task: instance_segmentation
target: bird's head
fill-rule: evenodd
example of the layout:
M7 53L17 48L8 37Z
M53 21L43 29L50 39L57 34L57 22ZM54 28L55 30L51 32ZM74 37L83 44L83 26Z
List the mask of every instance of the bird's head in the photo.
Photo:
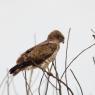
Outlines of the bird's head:
M64 36L59 30L55 30L53 31L49 34L47 39L52 41L56 41L60 43L60 42L64 43Z

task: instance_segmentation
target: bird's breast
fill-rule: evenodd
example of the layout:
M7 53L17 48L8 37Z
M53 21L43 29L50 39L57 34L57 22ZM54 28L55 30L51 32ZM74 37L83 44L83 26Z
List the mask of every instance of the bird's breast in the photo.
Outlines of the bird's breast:
M50 63L55 60L57 53L60 47L58 45L57 48L52 55L41 64L42 69L43 68L47 68L49 64Z

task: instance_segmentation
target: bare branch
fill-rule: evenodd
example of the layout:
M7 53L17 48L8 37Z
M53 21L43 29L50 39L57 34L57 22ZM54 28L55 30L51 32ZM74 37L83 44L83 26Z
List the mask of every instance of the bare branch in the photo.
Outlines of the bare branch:
M0 88L1 88L5 80L6 80L9 73L10 72L8 72L3 79L0 84Z
M42 81L45 74L44 71L42 77L42 78L41 78L38 90L39 95L41 95L40 92L41 85Z
M7 75L7 95L10 95L9 88L10 84L9 86L9 72ZM7 69L7 71L8 71L8 70Z
M95 65L95 57L93 57L93 61Z
M52 86L53 87L57 90L59 90L59 88L57 88L49 79L49 81ZM48 78L45 73L45 76L48 80Z
M68 89L71 93L73 95L74 95L74 94L70 88L61 80L59 78L55 78L57 77L52 74L53 73L48 72L44 69L39 66L40 65L35 64L35 63L34 61L34 65L40 69L44 72L48 74L47 75L51 76L55 79L61 83L67 88L68 88Z
M50 81L49 83L50 79L49 81L50 77L49 75L48 77L45 78L47 78L47 82L46 86L45 95L47 95L47 93L49 85ZM51 72L53 65L53 63L50 68L50 70L48 67L48 72Z
M47 82L45 91L45 95L47 95L49 84L49 80L50 76L47 77Z
M95 32L92 28L91 30L94 34Z
M61 77L62 78L65 73L72 63L82 54L86 51L91 48L95 45L95 43L89 46L83 50L78 54L76 55L78 56L75 56L66 68Z
M65 64L65 71L67 67L67 62L68 52L68 48L70 35L71 28L69 28L68 36L67 41L66 51ZM68 85L67 76L67 72L65 72L65 75L66 85ZM67 89L68 95L70 95L69 92L68 87Z
M45 72L50 76L51 76L55 79L56 79L62 83L62 84L68 88L72 95L74 95L72 91L63 81L58 78L55 78L57 77L52 74L53 73L48 72L44 69L38 66L36 67L38 67L44 72ZM36 65L36 64L35 63L35 65Z
M29 88L31 85L33 72L33 68L30 73L29 82ZM28 91L29 93L29 89L28 87Z
M23 76L25 81L25 85L27 85L30 91L31 95L33 95L32 91L31 91L31 89L26 79L24 73L23 73ZM26 87L26 86L25 86Z
M80 84L73 71L70 69L70 70L74 77L80 89L81 93L81 95L83 95L83 93L82 88Z
M25 83L26 91L26 95L29 95L28 91L27 82L27 78L26 71L24 72L25 78Z

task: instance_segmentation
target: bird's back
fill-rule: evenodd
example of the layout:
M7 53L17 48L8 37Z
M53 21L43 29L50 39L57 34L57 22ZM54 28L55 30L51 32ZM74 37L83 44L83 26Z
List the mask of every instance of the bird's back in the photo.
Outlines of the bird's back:
M56 43L52 43L46 42L42 44L40 44L30 49L25 52L18 58L17 63L17 64L21 64L25 62L29 62L28 66L29 65L32 65L37 64L35 65L40 65L42 63L47 59L51 57L49 56L52 56L55 51L57 50L58 46ZM34 64L32 63L34 62Z

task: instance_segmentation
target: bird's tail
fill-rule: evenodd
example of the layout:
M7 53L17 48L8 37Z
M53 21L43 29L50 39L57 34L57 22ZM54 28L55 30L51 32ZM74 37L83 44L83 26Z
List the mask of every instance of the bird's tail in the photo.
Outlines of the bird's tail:
M12 74L14 76L20 72L21 70L21 68L19 68L19 65L16 65L9 70L10 74Z
M25 62L18 64L13 67L9 70L10 74L14 74L12 75L14 76L19 73L19 72L24 70L26 68L31 65L29 62Z

